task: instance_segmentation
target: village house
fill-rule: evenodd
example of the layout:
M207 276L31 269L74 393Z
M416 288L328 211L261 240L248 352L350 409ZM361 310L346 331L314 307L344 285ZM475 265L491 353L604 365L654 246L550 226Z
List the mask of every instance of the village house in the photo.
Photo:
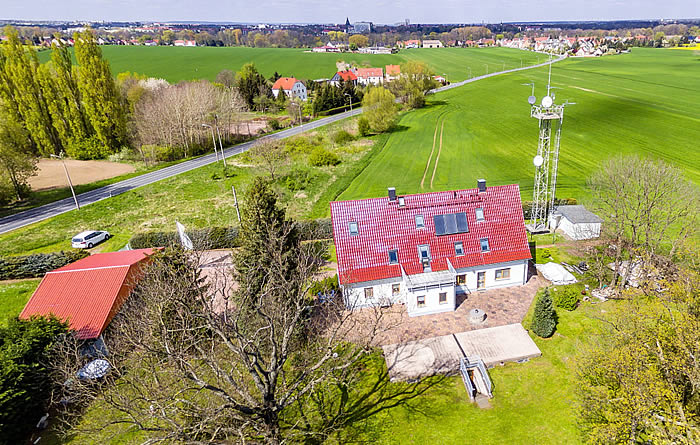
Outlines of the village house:
M422 48L442 48L443 46L442 42L439 40L423 40L422 44Z
M175 40L173 43L174 46L191 47L195 47L196 45L196 41L194 40Z
M559 230L565 233L566 235L575 240L582 240L600 237L602 219L593 213L589 211L582 205L562 205L554 208L550 222L550 230Z
M421 46L421 41L419 40L408 40L404 41L399 41L397 42L397 46L408 49L409 48L420 48Z
M383 83L384 77L383 72L381 68L359 68L355 70L355 74L357 78L358 83L362 85L379 85Z
M373 47L367 47L361 48L357 51L360 53L373 54L392 54L392 49L390 48L385 47L371 46Z
M348 70L343 70L345 71L340 71L336 72L329 82L332 85L338 87L344 82L350 82L354 85L357 85L358 79L356 75L352 71Z
M385 80L388 82L398 79L401 73L401 70L400 65L386 65L385 70Z
M47 273L19 316L20 319L28 319L34 316L48 316L52 314L60 319L68 321L70 329L74 331L80 340L94 340L99 338L126 300L143 273L143 269L150 261L149 255L153 254L153 249L138 249L115 252L94 254L70 264Z
M486 182L480 179L477 189L439 192L410 195L397 195L394 188L390 188L386 197L331 203L331 215L338 262L338 276L347 307L351 309L381 305L404 304L410 317L456 310L456 294L467 294L500 287L526 284L528 264L531 257L526 234L518 185L486 187Z
M280 90L283 90L287 97L292 98L297 98L306 101L307 99L307 89L303 82L293 77L281 77L275 81L272 87L272 92L275 98L278 97Z

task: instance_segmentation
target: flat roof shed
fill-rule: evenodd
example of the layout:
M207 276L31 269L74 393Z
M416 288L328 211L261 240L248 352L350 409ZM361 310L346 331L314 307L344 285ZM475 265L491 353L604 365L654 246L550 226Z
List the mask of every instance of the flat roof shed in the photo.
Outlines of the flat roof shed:
M108 325L124 303L143 273L143 266L148 263L154 249L138 249L125 251L95 254L50 272L46 274L20 315L20 319L28 319L33 316L48 316L52 314L60 319L68 321L70 329L77 333L78 338L87 340L98 338Z

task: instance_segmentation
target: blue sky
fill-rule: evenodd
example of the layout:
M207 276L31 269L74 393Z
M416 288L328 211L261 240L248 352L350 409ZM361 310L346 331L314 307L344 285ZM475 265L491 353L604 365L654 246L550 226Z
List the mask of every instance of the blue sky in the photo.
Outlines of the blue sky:
M350 1L322 0L144 0L83 0L55 1L1 0L0 19L143 21L219 21L251 22L340 23L349 15L351 21L367 20L377 23L394 23L408 19L413 23L469 23L509 21L600 20L631 19L700 18L700 0L512 0L440 0L436 1L416 0L354 0Z

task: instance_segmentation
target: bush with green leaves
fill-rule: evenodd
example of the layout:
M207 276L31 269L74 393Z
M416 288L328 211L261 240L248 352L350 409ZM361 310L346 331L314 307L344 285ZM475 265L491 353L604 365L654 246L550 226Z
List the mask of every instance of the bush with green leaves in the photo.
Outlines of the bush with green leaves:
M309 289L310 296L317 296L323 294L328 294L332 292L339 293L340 291L337 274L336 274L314 282Z
M354 140L354 136L348 132L344 130L340 130L335 133L334 134L332 138L333 142L340 145L346 144Z
M309 164L313 166L334 166L340 163L340 159L336 154L328 150L321 147L317 147L313 151L309 157Z
M579 296L580 292L578 286L572 285L559 287L553 294L553 301L555 306L566 310L571 311L575 310L578 305L579 301Z
M534 333L540 337L547 338L552 336L556 328L556 315L549 289L545 289L542 295L539 296L536 303L531 328Z
M370 135L371 131L369 120L364 117L360 117L358 121L358 131L360 135L360 136L365 137L369 135Z
M67 324L55 318L34 318L27 320L11 318L6 325L0 327L0 443L25 443L27 434L37 423L49 407L52 385L49 371L47 364L51 347L60 334L67 332Z
M268 125L271 130L274 131L278 130L282 128L282 126L279 120L277 119L272 119L268 120Z
M71 263L88 256L88 252L84 250L76 249L72 250L49 253L44 253L32 254L24 256L0 257L0 280L5 280L41 277L46 273Z
M312 151L320 146L320 140L315 140L311 138L304 136L298 136L290 139L285 142L285 147L286 151L292 154L301 153L311 153Z
M293 192L306 189L313 181L315 175L313 171L305 168L294 168L286 175L282 179L284 186L289 190Z
M73 141L66 147L66 152L69 157L82 160L97 159L104 158L111 154L110 149L106 146L95 136Z

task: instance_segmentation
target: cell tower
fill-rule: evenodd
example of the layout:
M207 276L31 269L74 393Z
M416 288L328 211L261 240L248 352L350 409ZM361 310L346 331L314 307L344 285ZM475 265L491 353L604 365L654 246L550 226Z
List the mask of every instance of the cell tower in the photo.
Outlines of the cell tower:
M547 95L543 97L539 105L536 105L537 99L534 94L534 84L525 84L532 87L532 94L528 99L531 109L531 117L538 119L539 123L539 136L537 153L533 160L535 169L533 199L530 223L526 226L530 233L541 233L549 230L548 222L554 206L556 187L562 123L565 105L554 105L555 96L552 92L551 81L551 68L552 62L550 53L550 60L547 90Z

